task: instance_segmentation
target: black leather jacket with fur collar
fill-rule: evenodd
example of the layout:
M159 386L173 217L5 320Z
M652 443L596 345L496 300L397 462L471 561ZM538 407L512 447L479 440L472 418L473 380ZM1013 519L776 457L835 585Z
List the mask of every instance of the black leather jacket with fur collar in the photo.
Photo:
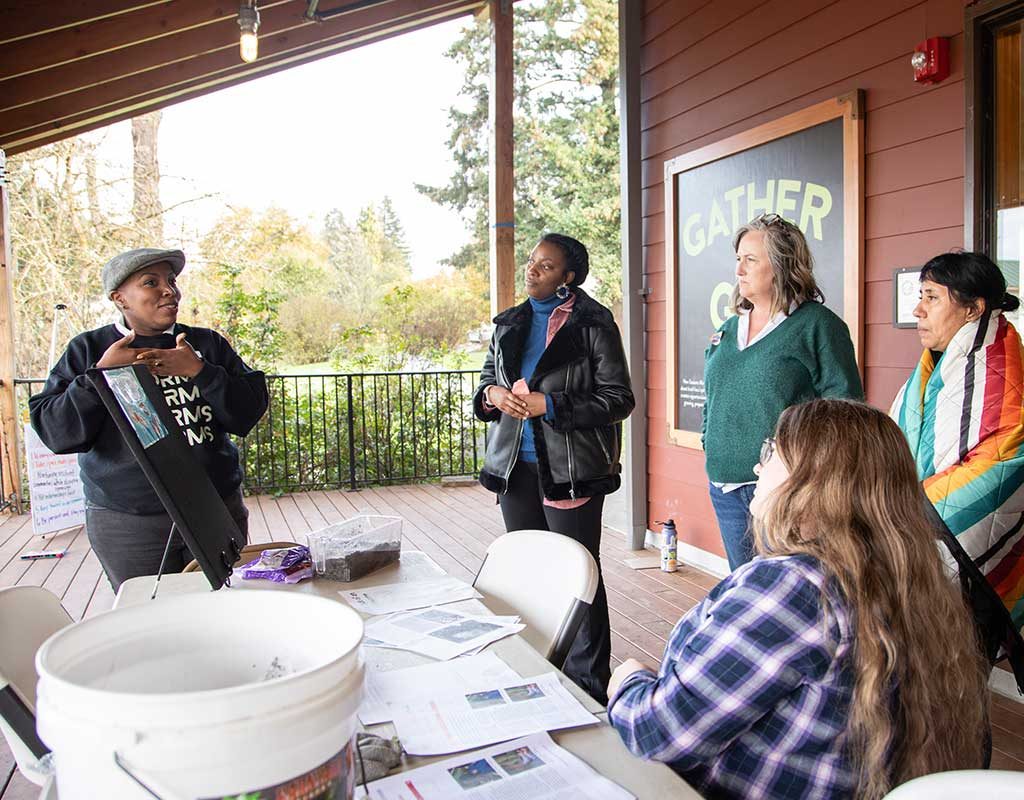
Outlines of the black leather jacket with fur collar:
M523 424L532 424L540 477L545 496L550 500L575 499L614 492L620 484L621 421L631 413L635 404L620 334L611 312L577 287L575 304L567 322L559 329L543 353L528 384L531 390L551 396L554 416L551 422L542 417L522 421L483 406L483 388L496 384L510 389L521 374L521 356L533 312L528 300L499 314L474 400L474 411L479 419L491 423L480 483L491 491L503 492L519 454Z

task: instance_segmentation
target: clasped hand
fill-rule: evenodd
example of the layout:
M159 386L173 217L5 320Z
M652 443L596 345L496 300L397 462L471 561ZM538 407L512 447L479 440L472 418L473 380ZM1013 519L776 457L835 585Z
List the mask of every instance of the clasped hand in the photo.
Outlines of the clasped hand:
M523 395L519 395L504 387L497 385L492 385L488 390L488 400L503 413L519 419L526 419L544 415L547 411L547 404L546 395L540 392L533 392Z
M176 336L176 347L168 349L142 349L130 347L136 337L135 331L129 331L128 335L111 344L96 365L101 368L144 364L154 376L179 376L193 378L202 370L203 363L195 351L187 341L185 332Z

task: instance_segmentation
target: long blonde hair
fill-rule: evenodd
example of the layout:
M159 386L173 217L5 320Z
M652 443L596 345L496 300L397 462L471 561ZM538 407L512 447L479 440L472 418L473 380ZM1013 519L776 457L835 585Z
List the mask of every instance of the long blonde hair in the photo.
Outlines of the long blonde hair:
M765 515L754 523L755 550L761 555L806 554L815 557L836 584L849 607L854 628L853 669L856 678L845 741L858 773L858 798L877 800L892 787L918 776L939 771L980 767L987 714L987 671L974 625L957 584L945 573L933 530L924 513L924 498L909 449L899 427L881 411L853 401L820 399L786 409L779 420L775 442L790 475L768 500Z
M772 313L782 311L788 315L791 306L810 301L824 302L824 297L817 284L813 272L813 257L806 240L800 228L776 214L760 215L737 230L733 242L733 249L737 252L743 236L752 231L763 231L763 244L773 272ZM738 282L733 290L731 301L733 314L739 314L741 310L753 309L752 303L740 295Z

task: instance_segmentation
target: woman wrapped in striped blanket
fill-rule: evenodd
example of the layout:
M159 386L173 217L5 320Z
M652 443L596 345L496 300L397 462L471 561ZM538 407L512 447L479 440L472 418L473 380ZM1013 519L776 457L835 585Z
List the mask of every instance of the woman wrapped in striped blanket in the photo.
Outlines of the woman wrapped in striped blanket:
M1024 625L1024 397L1024 352L1019 334L1003 313L1017 310L1020 300L1006 292L1006 282L998 266L982 253L945 253L930 260L921 270L921 299L914 311L924 351L916 368L898 394L890 412L907 437L926 494L952 534L998 594L1019 632Z

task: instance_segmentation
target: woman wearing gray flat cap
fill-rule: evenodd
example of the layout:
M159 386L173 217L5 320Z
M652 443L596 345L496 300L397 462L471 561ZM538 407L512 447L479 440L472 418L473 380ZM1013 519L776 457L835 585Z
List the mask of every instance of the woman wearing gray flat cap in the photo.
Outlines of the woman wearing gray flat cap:
M154 375L185 438L225 502L243 537L247 538L247 513L240 490L242 475L238 453L228 434L245 436L267 409L268 395L264 373L250 369L222 336L211 330L177 323L181 294L176 280L186 264L182 251L145 248L120 253L102 268L104 294L115 303L122 321L76 335L52 370L43 391L29 399L31 423L43 442L55 453L77 453L86 499L86 533L115 593L124 579L157 573L172 523L85 373L90 368L145 364ZM165 565L165 572L180 572L193 557L177 533Z

